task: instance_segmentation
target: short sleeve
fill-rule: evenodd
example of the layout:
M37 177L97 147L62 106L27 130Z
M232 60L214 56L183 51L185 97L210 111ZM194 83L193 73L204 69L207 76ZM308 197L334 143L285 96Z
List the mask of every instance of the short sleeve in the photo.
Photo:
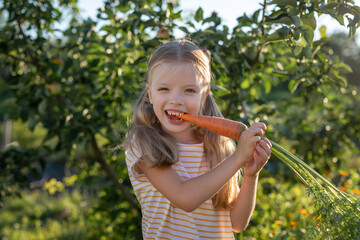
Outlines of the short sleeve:
M125 153L125 157L126 163L130 178L134 178L139 181L144 181L144 178L147 179L144 174L141 174L134 170L134 164L138 161L141 156L141 153L137 145L133 142L131 144L131 147L128 148Z

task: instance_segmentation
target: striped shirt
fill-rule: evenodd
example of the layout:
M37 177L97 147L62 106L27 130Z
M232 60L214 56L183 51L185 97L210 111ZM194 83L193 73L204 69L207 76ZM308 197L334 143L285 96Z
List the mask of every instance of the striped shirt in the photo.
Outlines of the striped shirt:
M137 174L132 172L132 166L141 155L137 147L133 145L134 152L126 151L126 161L131 182L136 196L141 205L142 215L142 230L144 239L187 239L191 240L204 239L234 239L230 216L229 210L215 209L211 199L207 200L195 210L191 212L187 212L175 206L152 185L144 174ZM203 142L199 144L178 144L179 156L179 161L171 166L181 177L184 180L196 177L208 171L209 167L204 156Z

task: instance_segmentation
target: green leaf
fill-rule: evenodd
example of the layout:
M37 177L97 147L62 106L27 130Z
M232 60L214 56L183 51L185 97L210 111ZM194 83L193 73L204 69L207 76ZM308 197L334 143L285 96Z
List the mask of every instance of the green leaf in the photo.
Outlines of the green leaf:
M295 15L291 16L291 18L293 22L296 27L300 27L302 24L302 22L299 16Z
M196 12L194 18L197 22L201 22L199 21L203 20L203 9L200 7Z
M211 89L220 90L227 92L229 95L231 92L229 90L217 84L213 83L211 83Z
M282 27L278 30L276 31L279 31L282 37L283 38L287 37L289 33L290 29L289 27L285 26Z
M336 2L329 2L329 3L325 5L321 5L320 9L323 10L327 10L332 9L338 6L340 4Z
M229 72L225 64L222 60L220 56L219 57L218 53L214 52L212 52L212 56L213 55L215 60L223 66L227 74L228 72L229 74Z
M40 115L46 115L47 101L46 99L43 99L38 106L38 110Z
M38 122L37 118L33 117L31 117L28 123L28 127L31 131L34 130L34 129Z
M289 91L293 92L293 89L297 81L294 79L293 79L289 82L288 87Z
M304 36L304 37L308 43L310 48L312 48L313 39L314 37L314 33L313 29L310 26L304 25L298 28L300 31Z
M316 20L314 16L314 13L312 12L308 14L306 14L301 16L301 21L302 19L303 24L310 26L313 30L315 30L317 26Z
M184 32L184 33L189 34L189 30L185 27L181 26L178 28Z
M261 10L260 9L256 11L252 16L252 20L255 22L259 21L258 20L259 15Z
M350 66L344 63L340 63L333 65L333 68L337 70L342 71L344 73L352 73L353 71Z
M297 16L299 13L298 9L296 8L298 7L291 7L287 9L287 11L290 17L291 16Z
M321 38L325 38L326 36L326 29L327 29L325 25L322 25L319 29L320 34Z
M272 81L270 80L272 80L269 75L267 75L263 74L265 75L261 75L262 80L262 84L264 88L266 94L267 94L271 91L272 85Z
M257 98L258 95L259 97L260 93L258 87L251 87L249 90L250 97L251 95L253 98Z
M33 13L34 14L35 13L35 9L33 8L31 8L27 10L25 14L25 18L27 19L31 17Z
M174 19L180 19L181 21L181 16L182 10L181 10L176 13L171 14L171 17Z
M294 55L296 56L300 55L303 49L303 47L298 45L294 46L292 46L291 49Z
M339 15L336 13L330 12L329 14L335 19L342 25L344 25L344 16L343 15Z
M270 4L275 4L280 5L291 6L296 7L297 5L297 1L293 0L274 0L269 3Z
M243 79L241 82L240 86L242 89L246 89L250 87L250 83L248 79Z
M266 35L260 40L259 44L262 44L272 42L279 41L283 40L283 36L281 34L281 30L270 34L271 35Z
M277 23L289 25L293 24L293 20L288 16L284 16L280 18L274 20L268 19L268 22L275 23Z
M8 114L10 118L13 118L18 117L19 111L19 107L16 102L16 99L14 98L8 98L0 102L0 116L2 116L2 114Z
M340 82L338 82L340 86L345 87L348 85L347 79L345 77L338 75L337 74L336 79Z

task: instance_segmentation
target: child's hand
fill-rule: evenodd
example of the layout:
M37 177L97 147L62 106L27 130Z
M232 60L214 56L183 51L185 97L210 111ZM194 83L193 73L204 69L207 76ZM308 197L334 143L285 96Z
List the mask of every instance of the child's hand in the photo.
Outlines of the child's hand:
M261 136L265 135L266 125L263 123L258 122L260 123L255 123L250 126L249 128L242 132L238 141L238 145L236 150L234 153L242 162L244 164L252 160L256 145L261 140Z
M256 144L255 150L254 150L252 159L248 162L246 163L245 170L245 175L250 176L254 176L258 175L260 171L265 165L268 161L270 157L272 148L272 146L270 142L267 138L263 138L262 140L257 143Z

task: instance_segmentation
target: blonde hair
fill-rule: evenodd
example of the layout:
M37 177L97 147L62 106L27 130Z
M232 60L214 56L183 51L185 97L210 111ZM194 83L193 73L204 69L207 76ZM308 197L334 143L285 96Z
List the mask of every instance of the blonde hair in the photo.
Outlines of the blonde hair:
M132 150L132 142L139 147L142 157L137 161L147 161L154 167L168 167L177 162L179 157L176 142L174 138L163 130L154 112L153 107L150 102L146 88L140 96L134 108L132 124L129 132L123 146L127 149ZM182 39L169 42L163 45L155 51L149 61L148 66L147 78L150 86L151 82L151 75L154 68L164 63L191 63L203 81L203 84L210 89L211 72L210 65L210 57L206 52L190 41ZM233 141L227 138L196 127L193 128L199 139L203 140L205 155L211 169L215 167L228 156L233 153L235 147ZM212 198L213 203L216 208L223 208L227 209L231 208L231 203L236 197L238 190L238 178L239 174L235 174ZM223 117L216 103L210 93L206 99L199 114L203 115L212 116ZM137 171L136 163L133 170Z

